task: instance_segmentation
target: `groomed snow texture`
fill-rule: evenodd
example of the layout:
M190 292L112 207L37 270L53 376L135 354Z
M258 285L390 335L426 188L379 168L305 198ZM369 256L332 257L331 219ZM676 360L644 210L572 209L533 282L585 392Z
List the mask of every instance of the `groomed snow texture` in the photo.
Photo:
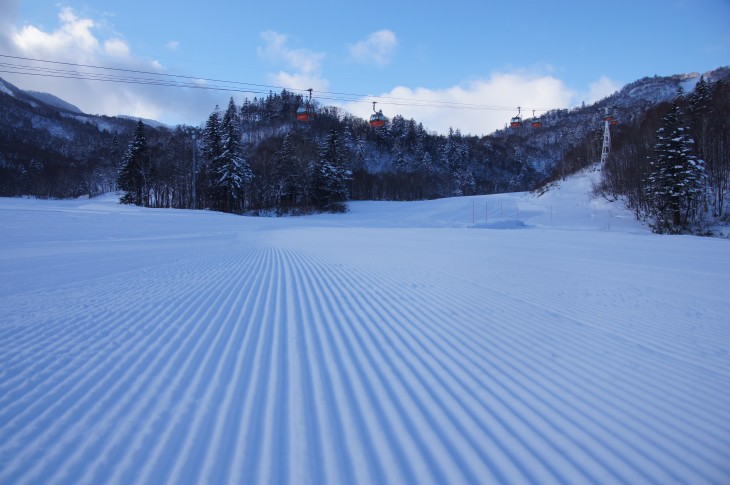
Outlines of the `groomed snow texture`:
M730 483L730 245L727 240L652 235L618 207L588 199L589 176L569 180L541 197L511 194L416 202L355 202L347 214L284 218L252 218L201 211L157 210L118 205L113 198L66 201L0 199L0 483L402 484L575 483Z

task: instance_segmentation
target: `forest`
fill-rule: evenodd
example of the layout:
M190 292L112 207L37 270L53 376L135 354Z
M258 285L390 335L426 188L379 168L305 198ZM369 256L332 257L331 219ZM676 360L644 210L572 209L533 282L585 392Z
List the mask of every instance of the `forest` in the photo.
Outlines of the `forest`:
M337 198L353 200L373 199L408 200L472 194L527 190L535 187L546 176L504 137L484 138L462 136L458 129L444 136L429 132L420 124L396 114L383 128L372 128L367 121L350 115L334 107L317 106L316 119L309 123L296 122L295 111L303 102L302 96L285 91L261 98L247 99L239 106L231 99L225 110L215 109L201 127L179 126L169 129L123 120L112 127L95 127L93 123L54 113L51 120L6 109L3 118L18 118L9 123L13 127L3 134L0 168L3 176L0 194L5 196L66 197L90 196L125 188L117 185L123 167L129 165L129 149L143 141L144 151L135 155L137 177L145 187L129 186L140 195L134 202L154 207L222 209L221 191L234 198L224 209L231 212L262 213L270 211L279 213L342 209L342 204L322 205L315 193L322 192L322 169L333 165L344 186ZM221 167L233 169L232 159L245 174L230 191L220 187ZM197 192L193 200L193 177ZM53 122L64 123L60 130ZM63 131L62 136L53 136L54 132Z
M595 188L595 193L610 199L621 198L629 208L633 209L637 218L649 221L656 232L712 234L710 225L730 223L730 206L727 201L730 191L730 84L721 80L711 83L701 78L691 93L685 93L680 89L673 101L661 103L647 110L644 116L630 129L619 130L612 141L614 148L605 165L601 184ZM667 185L664 197L659 192L663 190L656 178L660 176L666 178L661 184ZM665 174L665 168L661 166L663 161L673 173Z
M301 96L284 91L261 99L246 100L238 107L232 98L223 112L217 106L202 128L191 132L179 127L172 134L188 138L189 145L176 160L171 159L163 177L160 171L164 166L152 161L161 155L148 153L147 171L155 182L145 189L149 194L145 204L163 207L195 207L238 212L306 213L312 211L342 211L346 200L411 200L475 194L528 190L535 187L546 176L525 160L515 160L508 139L468 137L453 129L445 137L430 133L413 119L407 120L397 114L382 128L372 128L367 121L350 115L332 107L317 107L315 120L307 122L296 121L294 113L303 102ZM192 152L196 155L196 195L192 200ZM159 139L146 141L150 151L166 142Z
M83 115L25 100L19 91L13 97L1 92L0 122L5 127L0 136L0 196L68 197L93 196L106 192L123 190L122 202L154 207L209 209L242 214L274 215L345 211L347 200L416 200L454 196L536 190L600 160L603 131L603 112L609 109L620 123L612 128L611 151L600 186L595 188L595 195L624 201L640 219L655 220L661 213L650 180L665 116L673 106L693 157L702 162L702 174L691 198L672 210L673 232L706 232L710 224L728 222L728 185L730 178L728 155L730 97L727 68L720 69L715 81L700 80L689 94L677 90L685 78L645 78L592 105L541 113L539 125L526 120L520 128L507 128L482 137L464 135L453 127L445 136L428 131L420 122L395 114L383 127L371 127L368 122L334 107L312 103L316 114L310 122L296 121L296 110L307 102L301 94L285 91L236 103L232 97L224 108L214 107L206 121L197 127L181 126L170 128L127 119Z

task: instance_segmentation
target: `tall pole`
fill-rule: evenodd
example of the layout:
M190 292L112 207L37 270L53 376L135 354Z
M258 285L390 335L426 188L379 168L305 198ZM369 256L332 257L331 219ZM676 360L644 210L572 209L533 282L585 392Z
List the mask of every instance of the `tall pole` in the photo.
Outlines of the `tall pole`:
M197 155L196 136L194 132L192 136L193 142L193 147L192 180L192 209L197 209L196 183L197 161Z
M604 132L602 149L601 160L601 165L605 165L610 151L611 138L610 140L610 127L611 117L609 114L609 109L607 106L605 109L604 124Z

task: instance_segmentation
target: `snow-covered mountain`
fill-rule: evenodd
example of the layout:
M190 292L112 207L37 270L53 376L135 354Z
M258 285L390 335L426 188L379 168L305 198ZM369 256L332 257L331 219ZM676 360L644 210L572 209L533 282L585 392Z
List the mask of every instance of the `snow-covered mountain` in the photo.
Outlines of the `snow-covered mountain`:
M49 93L34 91L23 91L27 94L37 99L50 106L54 106L63 110L78 113L83 113L79 108L72 104L59 98L56 96Z
M598 103L598 107L610 106L616 109L617 114L627 120L634 118L651 106L664 102L669 102L676 96L678 89L682 88L685 92L691 92L702 75L709 82L715 82L719 80L730 81L730 67L726 66L702 74L694 72L669 76L660 76L646 77L624 86L621 90Z
M643 78L627 85L615 93L593 104L570 109L552 110L542 115L542 126L538 129L514 130L509 128L495 132L491 137L503 141L512 147L518 158L529 161L533 166L550 170L564 157L567 151L576 147L591 146L593 151L598 150L598 154L593 155L587 151L583 155L583 166L599 159L605 108L609 109L611 115L619 121L618 130L630 130L640 123L648 111L652 108L672 100L680 87L689 93L702 75L698 73L688 73L671 76L656 76ZM713 82L720 80L730 81L730 67L722 67L703 74L706 80Z
M663 77L656 76L643 78L625 86L617 93L609 98L615 106L629 107L637 101L641 101L654 104L672 100L680 87L686 92L692 91L702 75L707 82L713 82L730 79L730 67L723 67L701 74L696 72Z
M146 118L143 118L125 115L118 115L117 117L124 119L130 120L135 122L142 121L146 125L151 127L158 128L170 129L170 126L164 123L154 120Z
M418 121L395 117L383 132L374 133L365 122L322 107L323 115L304 132L294 121L292 97L287 95L288 108L273 112L263 101L247 104L250 116L243 116L245 140L254 157L265 161L280 148L284 133L299 128L306 151L316 157L317 145L332 129L344 134L344 143L361 170L367 171L376 187L363 185L360 197L388 198L441 197L458 193L483 193L527 190L555 176L557 170L570 172L595 161L596 146L600 151L600 134L604 108L609 107L621 123L618 129L632 130L652 107L672 99L680 86L689 92L700 77L698 73L663 77L648 77L635 81L612 95L590 106L549 111L542 116L542 126L538 129L500 130L486 137L465 137L455 142L466 159L458 161L459 171L458 181L451 180L455 164L444 159L448 137L427 134L418 142ZM0 153L12 173L34 173L28 169L34 160L38 166L65 164L78 166L105 159L113 166L110 158L114 137L124 147L130 141L134 122L126 118L88 115L59 106L59 102L47 103L0 79L0 96L7 98L0 107L3 112L0 123L7 136L0 140ZM423 171L421 179L431 178L430 193L392 190L400 171L414 170L419 165ZM172 157L185 160L191 150L179 140L172 144L173 130L156 123L148 123L164 139L158 153L167 153L174 145L180 152ZM68 196L85 193L82 184L66 184L38 195ZM730 80L730 68L724 67L704 74L708 81ZM28 189L6 191L0 184L0 194L17 195ZM432 166L424 168L422 162L425 151ZM574 162L565 162L566 156L572 149ZM383 178L394 174L393 180ZM180 172L180 166L170 170ZM453 189L457 183L464 186Z
M18 129L29 124L33 127L43 127L50 132L50 138L54 138L53 133L68 133L74 131L73 125L77 122L95 125L99 131L115 132L126 131L130 125L130 121L123 118L85 114L77 107L49 93L22 90L0 77L0 96L6 97L2 106L3 117L0 121L4 128L11 128ZM41 128L38 132L39 139L49 139Z

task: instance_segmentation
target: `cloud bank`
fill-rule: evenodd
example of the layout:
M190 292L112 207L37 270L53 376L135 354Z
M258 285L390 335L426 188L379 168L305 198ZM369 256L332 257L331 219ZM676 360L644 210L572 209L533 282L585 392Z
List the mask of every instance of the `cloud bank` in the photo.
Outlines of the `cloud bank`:
M523 118L531 117L533 108L537 115L546 110L572 107L579 103L579 93L567 86L563 81L552 76L509 72L497 72L487 78L473 80L454 86L439 89L399 86L387 92L380 93L377 98L363 98L360 102L344 103L341 108L367 119L372 111L372 100L378 100L378 109L382 109L385 115L391 118L398 114L422 123L426 129L444 134L451 128L458 129L464 134L485 135L505 127L512 116L518 115L517 106L522 107ZM602 78L590 87L591 102L613 93L617 88L617 84L607 78ZM590 99L583 98L587 103Z
M451 126L465 134L487 134L503 127L517 111L517 106L523 107L523 116L530 117L532 109L543 110L569 107L598 100L616 91L620 85L605 76L590 85L585 92L576 92L551 73L494 72L488 77L476 78L451 86L436 88L424 86L399 86L378 94L378 106L389 118L399 114L422 123L429 130L446 134ZM57 28L47 30L31 25L16 27L19 2L11 0L0 5L0 52L23 57L159 73L167 72L160 62L136 56L129 42L102 21L78 15L72 8L60 8ZM122 114L159 120L169 124L184 123L197 125L204 121L214 105L225 103L230 94L201 89L161 87L2 73L4 78L24 89L49 92L77 106L85 112L113 115ZM274 31L260 33L261 44L257 48L258 56L275 69L268 76L270 84L291 89L313 89L321 94L331 88L324 74L325 53L292 46L288 35ZM351 59L368 64L382 66L393 60L399 40L392 31L381 30L350 46ZM339 103L340 107L353 114L367 119L372 111L372 98L364 97L358 102ZM96 71L88 68L68 67L85 75ZM173 40L163 47L174 51L180 44Z
M264 31L260 36L264 44L256 49L259 57L275 65L281 65L285 68L276 73L268 74L269 81L275 85L291 89L303 90L311 88L317 91L325 91L329 89L329 82L322 76L322 65L326 54L305 49L296 49L288 46L288 36L274 31Z
M384 66L390 63L393 58L398 42L396 35L391 30L385 29L372 33L365 39L350 46L349 51L351 57L358 62L365 64L374 64L378 66Z
M198 90L174 89L134 84L124 84L94 81L86 79L65 79L61 77L49 77L48 71L40 71L37 76L3 73L4 78L24 89L51 93L79 107L82 111L93 114L124 115L154 119L173 124L180 123L199 124L203 118L200 114L210 110L214 103L209 92ZM59 12L57 28L47 31L33 25L26 25L20 28L6 17L4 22L0 22L0 49L9 55L67 63L160 73L166 73L164 68L157 60L147 60L134 56L130 44L121 36L111 31L104 22L80 16L71 7L62 7ZM56 69L71 70L83 76L101 73L115 75L113 71L103 71L87 67L43 63L20 60L8 60L11 64ZM17 8L3 7L0 12L17 16ZM185 97L186 103L180 103L181 96Z

